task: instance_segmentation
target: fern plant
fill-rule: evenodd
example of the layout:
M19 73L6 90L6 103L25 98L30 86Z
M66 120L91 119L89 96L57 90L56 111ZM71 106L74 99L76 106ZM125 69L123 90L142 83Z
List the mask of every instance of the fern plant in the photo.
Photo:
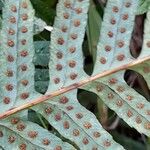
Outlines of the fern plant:
M1 33L0 37L1 41L0 50L0 92L1 96L0 105L0 143L1 149L8 150L14 149L27 150L35 149L58 150L71 150L76 149L89 150L112 149L120 150L124 149L121 145L115 142L109 133L105 131L95 116L78 102L77 95L78 87L95 93L103 100L106 105L117 113L119 117L123 119L128 125L134 128L141 133L150 136L150 105L146 98L127 85L124 79L125 70L130 69L139 73L143 76L150 88L150 33L149 29L150 19L149 9L141 7L144 1L136 0L108 0L101 29L100 38L97 47L97 56L93 73L90 77L84 72L83 65L84 58L82 52L82 47L87 21L87 16L89 5L89 0L60 0L57 6L57 14L51 35L49 63L49 74L50 80L47 92L43 95L36 91L34 85L35 85L34 78L35 71L33 63L34 51L33 35L43 30L46 25L43 21L35 17L35 13L30 0L8 0L4 2L3 11ZM147 17L145 24L143 47L140 56L136 59L131 55L129 46L133 30L135 17L137 13L145 12L146 9L147 13ZM42 115L62 136L56 135L28 120L28 110L29 108ZM68 140L65 142L64 138Z

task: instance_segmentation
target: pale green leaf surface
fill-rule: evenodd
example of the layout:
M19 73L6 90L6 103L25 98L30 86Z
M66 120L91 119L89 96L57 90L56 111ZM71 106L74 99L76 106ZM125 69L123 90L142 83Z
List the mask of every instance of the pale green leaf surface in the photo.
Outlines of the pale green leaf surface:
M34 84L34 66L32 62L33 56L34 56L33 37L33 29L34 15L34 11L31 4L29 0L25 0L24 2L26 2L28 6L26 9L22 7L23 1L23 0L9 0L5 2L5 5L3 9L3 18L1 34L0 39L1 39L0 56L0 68L1 72L0 77L1 75L0 82L1 85L0 90L1 98L0 103L1 103L0 107L0 111L1 113L6 111L7 110L25 103L35 97ZM14 6L15 4L17 11L15 12L11 12L11 8L12 4ZM28 15L28 19L27 20L23 20L22 18L22 14L26 14ZM26 81L27 79L28 84L26 85L22 84L22 81ZM12 15L16 18L11 20L13 21L8 20L8 18L12 18ZM8 104L7 105L4 101L5 99L9 100ZM6 34L10 28L11 30L11 34ZM22 45L22 40L24 40L23 44Z
M89 4L89 0L81 1L76 1L74 0L68 1L63 0L58 2L57 9L57 16L55 20L54 27L51 37L50 54L50 61L49 65L50 71L50 79L49 88L47 92L58 90L60 88L67 86L87 77L83 70L83 65L82 44L85 32L85 28L87 21L87 13ZM85 150L94 148L103 149L123 149L123 147L113 141L111 136L104 130L94 115L90 112L80 105L76 97L77 95L77 90L75 90L65 94L60 97L57 97L52 100L48 101L40 106L33 108L45 117L54 128L66 138L70 140L76 144L79 148ZM75 78L71 79L71 74L73 73L77 75ZM46 115L45 111L48 111L49 109L50 113ZM71 53L70 50L74 49L75 47L75 51ZM76 21L81 22L76 26ZM74 39L74 35L77 35L77 38ZM68 16L68 19L66 19L66 12ZM79 8L83 8L82 9L81 13ZM61 53L61 56L56 54ZM54 82L58 80L60 82ZM97 135L92 135L95 133ZM65 7L67 3L67 7Z
M85 87L85 89L89 90L97 94L103 100L106 105L117 113L119 117L120 117L125 120L126 123L133 127L140 132L146 134L144 135L150 136L150 132L148 127L147 129L146 127L150 122L150 117L148 111L149 113L150 104L143 96L138 93L133 89L129 86L127 84L124 80L124 71L123 71L101 79L102 80L97 80L94 82Z
M34 54L33 39L34 12L34 11L29 0L10 0L6 1L3 9L3 18L1 36L1 49L0 53L1 53L0 59L1 71L1 87L0 91L1 95L1 100L0 111L3 112L19 105L24 104L33 98L34 98L40 95L34 91L34 66L32 62ZM71 150L75 149L70 144L62 142L60 139L46 130L35 124L34 123L23 120L12 124L9 119L5 119L0 121L0 146L7 150L13 149L11 150L28 149L49 150L61 148L67 150ZM27 14L29 19L22 20L22 14ZM4 103L4 98L10 99L10 103L6 104L6 100ZM16 5L16 11L11 11L12 6ZM10 21L7 19L12 17L12 14L16 18ZM11 34L6 34L6 30L8 33L8 29L12 29ZM27 8L23 8L23 2L26 2L27 6ZM28 67L25 70L21 69L24 64ZM7 70L11 71L13 72L9 74L10 75L6 74ZM47 144L42 144L43 140L45 140ZM26 81L27 80L26 84L23 84L22 81ZM26 49L26 52L21 51ZM9 87L5 86L9 84ZM33 130L35 132L29 132ZM22 39L24 41L22 44ZM9 54L9 59L7 58Z
M20 105L40 95L34 91L34 86L44 93L48 85L49 75L43 78L42 74L48 74L46 69L39 73L40 69L35 72L39 74L36 79L37 83L34 83L34 70L33 59L34 55L33 36L34 31L38 32L43 30L46 24L41 20L35 21L34 12L29 0L7 0L3 12L3 18L1 36L1 46L0 57L1 77L0 81L1 85L0 89L1 97L0 113ZM50 80L48 93L77 82L88 77L83 70L83 63L82 44L85 33L85 29L87 22L87 15L89 4L89 0L80 1L74 0L60 0L57 6L57 14L54 25L54 29L51 36L49 70ZM55 129L64 137L77 145L80 149L87 150L96 148L99 149L120 150L124 148L112 140L112 136L107 133L102 127L94 115L83 107L80 104L77 99L77 90L75 90L59 96L51 100L38 105L32 108L44 116ZM97 60L93 75L128 63L134 60L130 54L129 47L131 36L133 29L136 12L140 1L138 0L132 0L130 8L126 6L127 0L119 1L108 0L101 32L100 41L98 45L97 56ZM131 126L135 128L140 132L150 136L149 128L150 124L149 111L150 106L149 105L145 98L136 92L126 84L123 78L124 72L120 72L89 84L89 85L85 88L98 94L103 101ZM2 120L0 123L0 133L4 132L4 136L0 137L5 139L0 141L0 145L6 149L12 149L12 144L14 149L19 149L18 144L25 142L30 149L55 149L59 145L65 150L71 150L75 148L66 143L64 143L58 138L46 130L31 122L23 121L26 126L21 132L17 128L18 123L13 125L7 120ZM42 42L35 45L38 55L35 56L34 61L35 65L47 66L49 58L49 51L47 54L47 46L48 42L46 40L46 44ZM144 43L142 52L139 59L149 55L149 23L149 14L148 12L145 27ZM105 89L101 92L96 91L94 87L98 84L102 84ZM32 129L38 133L36 138L30 138L28 134ZM42 141L45 137L50 139L51 143L47 146L42 145ZM5 33L9 28L13 28L17 32L13 35ZM12 62L7 62L6 58L9 53L15 58ZM15 141L10 144L6 144L11 139L8 137L13 135L17 137ZM117 78L117 83L110 86L109 79L112 78ZM12 14L16 17L16 24L8 21ZM6 76L7 69L13 70L13 76L11 77ZM10 91L6 90L6 86L9 82L13 85L13 89ZM20 71L20 65L27 64L27 71ZM20 56L20 52L25 49L28 53L27 57ZM6 105L3 100L6 96L11 98L10 103ZM10 12L10 6L16 5L17 9L17 12ZM119 54L124 55L123 61L118 61L116 58ZM28 14L28 19L23 21L21 16L24 13ZM28 8L22 8L22 2L24 1L28 4ZM7 46L8 39L14 42L13 46ZM25 25L28 30L26 33L22 33L21 30ZM119 32L122 27L126 27L126 33L121 33ZM25 87L22 83L22 80L29 80L28 84ZM112 12L113 6L118 6L118 12ZM113 38L108 38L108 33L110 30L113 34ZM110 52L106 51L106 44L108 47L110 43L111 48ZM20 43L22 39L26 39L27 43L25 45ZM110 24L110 19L115 19L115 25ZM21 95L23 94L28 94L24 101ZM120 86L126 89L122 91L118 90L119 85ZM133 93L133 99L127 99L127 96L132 95ZM141 74L148 80L148 75ZM123 43L123 46L119 47L117 46L119 45ZM105 58L107 62L103 64ZM99 63L100 59L102 64Z
M42 20L40 18L34 17L34 32L33 30L34 34L37 34L44 30L44 29L47 24ZM0 0L0 9L1 11L5 3L3 0ZM0 17L0 19L0 30L1 28L2 21Z
M65 0L60 0L57 6L57 14L54 25L53 30L51 34L50 55L50 60L49 64L50 70L49 72L51 80L50 81L49 91L54 91L65 86L75 83L80 80L86 77L86 75L83 70L83 63L82 44L85 32L85 28L87 23L87 13L89 5L89 0L80 1L74 0L67 1ZM75 65L73 64L71 68L68 63L72 62L76 64ZM60 64L62 69L57 69L57 67L60 68ZM73 79L70 78L71 75ZM61 53L61 59L59 56L60 56ZM57 84L55 82L56 80Z
M29 121L19 120L19 122L15 124L11 124L10 121L13 119L11 118L1 121L0 122L0 145L6 150L19 150L22 148L29 150L35 149L40 150L52 150L56 149L56 147L62 148L62 150L75 150L75 148L69 144L64 142L60 139L46 130L47 129L44 129L38 125ZM48 144L43 144L43 140L47 143ZM32 130L32 134L31 132Z
M125 0L122 1L118 0L108 0L107 5L105 11L104 18L102 24L100 36L100 40L97 47L97 58L94 71L93 74L95 74L103 72L107 70L115 68L128 63L134 60L135 59L131 56L129 48L131 36L132 34L136 12L139 2L139 0L133 0L129 3L131 4L128 8L127 5L129 1Z
M58 131L61 135L75 143L79 148L84 150L91 149L95 147L99 149L113 149L120 150L124 148L112 140L112 137L104 130L94 115L83 107L79 103L76 97L77 93L76 89L73 92L62 95L57 97L48 103L43 103L43 105L39 105L38 107L32 108L44 116L54 128L58 130ZM50 113L45 113L48 112L48 109ZM66 100L67 97L67 102ZM94 135L95 132L95 137Z
M131 56L129 47L131 36L133 29L135 14L138 5L138 1L134 1L134 0L130 2L130 7L126 7L127 1L115 1L109 0L106 7L105 11L104 20L102 24L102 31L100 37L100 41L98 45L97 54L97 61L95 65L94 74L96 74L107 70L112 69L121 65L126 64L136 59ZM133 89L127 85L127 84L124 80L124 72L119 72L104 78L100 79L95 82L91 83L84 88L94 92L98 94L105 104L112 109L131 126L138 130L140 132L150 136L149 129L150 120L149 113L150 104L147 100ZM142 51L138 59L145 57L150 55L149 46L149 17L149 11L147 17L145 24L144 35L144 39ZM144 63L141 67L136 70L144 76L145 80L149 82L149 64ZM119 54L125 56L123 60L116 60ZM102 84L97 91L95 86L96 83ZM128 20L123 19L123 14L128 14ZM122 33L121 34L120 29L124 27L126 32ZM115 19L115 24L110 23L111 19ZM111 37L105 34L111 31ZM123 45L119 46L120 40ZM115 80L116 84L110 82L114 82ZM99 89L102 92L98 92ZM102 90L101 88L105 88ZM127 115L131 115L130 117Z
M126 64L136 59L131 56L129 47L131 36L133 29L135 14L138 5L138 1L134 1L134 0L130 2L130 7L126 7L127 1L115 1L109 0L106 7L105 11L104 20L102 24L102 31L100 37L100 41L98 45L97 54L97 61L95 65L94 74L96 74L107 70L112 69L121 65ZM103 100L105 104L113 110L132 127L136 128L140 132L150 136L149 128L150 120L149 112L150 104L145 98L130 87L127 84L124 80L124 71L122 72L116 73L103 78L99 79L92 83L90 83L86 86L84 88L89 90L97 94ZM142 51L138 59L143 58L141 57L149 56L150 54L148 43L150 38L149 37L149 12L145 23L144 40ZM141 68L136 68L138 72L142 74L147 82L149 79L149 64L140 65ZM118 54L124 55L126 57L121 61L117 61ZM128 14L128 19L124 21L123 16L124 14ZM120 29L124 27L126 32L121 34ZM107 33L111 30L113 38L107 35ZM148 73L142 72L144 70L140 70L145 66ZM110 23L111 19L115 19L115 24ZM121 41L123 45L119 48L119 42ZM114 81L116 83L110 83ZM106 62L103 60L106 59Z

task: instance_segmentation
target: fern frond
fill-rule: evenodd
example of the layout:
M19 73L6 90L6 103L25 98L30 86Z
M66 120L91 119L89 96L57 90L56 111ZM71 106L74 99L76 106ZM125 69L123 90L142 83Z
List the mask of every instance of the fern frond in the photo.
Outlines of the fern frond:
M137 8L139 4L139 0L133 0L130 2L126 0L122 1L118 0L114 1L112 0L108 0L101 29L100 39L97 48L97 55L95 67L93 74L94 75L117 67L122 66L131 62L135 59L130 54L129 44L130 46L130 41L134 25L134 22Z
M21 118L15 117L11 117L4 120L0 121L0 144L3 149L8 150L20 150L29 149L27 150L34 149L41 150L56 149L75 150L75 148L69 144L64 142L60 139L54 135L49 132L38 125L34 123L27 121L19 119Z
M49 53L43 53L47 47L48 42L35 43L39 56L35 56L33 60L34 54L33 37L34 31L38 32L43 30L46 24L41 20L35 21L34 11L29 0L9 0L5 2L3 10L3 20L1 34L1 48L0 55L1 75L0 84L1 82L0 93L2 98L0 108L0 138L4 138L5 141L12 143L14 149L18 149L18 144L24 142L30 149L34 148L41 149L76 149L67 143L64 143L58 138L44 129L32 123L27 121L27 117L18 120L14 119L10 122L9 118L3 119L14 113L33 106L32 109L39 113L64 137L78 147L84 150L91 149L116 149L120 150L124 148L114 141L111 135L104 130L94 115L83 107L77 100L77 88L82 87L95 93L112 109L132 127L144 134L150 136L150 123L149 112L150 104L146 99L126 84L124 80L124 75L125 71L120 71L130 68L142 74L149 86L149 62L150 56L149 29L148 27L150 23L149 18L149 11L147 14L147 19L145 24L144 41L143 48L140 56L136 59L131 56L129 46L134 25L135 16L141 0L133 0L129 2L128 0L108 0L103 21L99 43L97 47L97 56L93 75L90 77L84 72L83 65L84 60L82 52L82 45L85 33L85 29L87 24L87 16L89 4L89 0L60 0L57 6L57 14L51 36L50 53L50 61L49 58ZM41 78L47 85L49 79L48 89L45 95L40 94L35 91L34 84L37 88ZM33 61L37 65L47 66L49 59L49 70L34 69ZM5 149L10 149L10 145L6 145L0 141L0 146ZM34 74L41 71L35 80L39 82L35 85L34 79ZM49 71L49 76L42 77L42 74ZM41 142L46 135L48 140L44 140L43 146ZM53 144L46 146L45 142L49 144L49 139ZM46 88L39 91L45 92ZM137 65L143 62L143 65ZM44 48L41 52L41 47ZM8 22L8 17L10 18Z
M47 100L58 95L63 94L63 93L74 89L84 85L99 78L106 76L112 73L116 72L120 70L124 70L130 67L143 62L143 61L148 60L150 59L149 56L149 54L148 53L145 57L141 57L138 59L133 59L132 57L132 61L127 62L126 64L122 66L122 65L117 66L114 68L110 68L103 72L103 71L97 74L90 77L85 77L84 75L82 76L83 80L79 80L79 82L73 82L76 84L71 84L71 81L69 85L63 88L60 85L60 88L54 92L47 92L47 94L43 96L39 97L35 99L31 102L27 103L19 108L19 107L15 109L14 107L14 109L7 112L0 116L3 117L13 113L17 112L28 107L33 106L39 103ZM132 3L127 3L125 0L123 3L121 2L125 7L125 3L127 8L133 6L137 5L137 1L136 0L135 5L129 5ZM56 55L53 55L52 54L51 58L56 58ZM134 19L135 16L134 11L133 14L131 15ZM74 68L76 70L80 69L79 71L81 70L80 67ZM55 75L50 76L52 82L52 77L53 79ZM67 8L67 10L70 9L69 10L73 8L71 6L71 8ZM58 77L57 79L56 82L59 81ZM102 69L99 65L98 68ZM63 7L65 6L62 4L62 8ZM133 20L131 20L129 21L133 22ZM60 74L63 76L64 76L64 74ZM118 4L118 1L115 2ZM60 61L58 58L58 62ZM67 65L68 67L68 63L66 63ZM63 3L65 1L61 2ZM57 63L57 61L54 62ZM55 70L57 70L56 67ZM111 5L111 0L110 3ZM109 7L109 2L108 5ZM52 67L51 65L50 68ZM59 87L58 84L57 86ZM59 6L61 6L60 4ZM134 23L130 23L132 24ZM55 40L54 42L56 42ZM53 54L53 52L51 53ZM61 56L60 54L59 56ZM70 4L70 1L69 2ZM75 11L74 12L75 14ZM53 44L53 41L52 42ZM62 46L63 48L63 45ZM127 50L128 52L128 49ZM76 57L76 54L75 55ZM50 61L51 63L51 60ZM54 80L53 81L54 83Z
M94 74L97 72L104 72L109 69L128 64L130 61L131 63L136 59L131 56L129 47L131 36L133 30L134 20L136 13L135 13L139 4L139 1L125 2L127 1L117 1L115 2L110 0L108 2L104 18L104 22L103 22L101 35L99 45L98 43L97 57L97 61L95 65L95 69ZM124 80L124 71L122 71L94 81L94 83L89 84L85 89L92 91L97 94L103 100L106 105L112 109L132 127L136 128L140 132L150 136L149 130L150 120L148 112L149 112L150 104L147 100L133 89L127 85L127 84ZM150 24L149 17L149 13L147 13L147 18L145 24L144 39L142 51L140 55L136 60L140 60L146 56L150 57L149 44L149 22ZM139 69L138 65L134 70L142 74L149 85L149 64L145 62L145 63L141 64ZM143 72L144 68L146 68L147 73ZM129 12L126 11L129 10ZM113 14L110 13L113 12Z
M5 4L3 8L3 18L1 34L0 39L1 39L0 56L0 78L0 84L1 82L0 91L1 100L0 111L1 113L14 107L16 107L29 101L36 96L36 93L34 89L34 66L32 62L33 56L34 56L33 37L34 10L33 9L31 4L29 0L24 1L14 0L16 1L10 0L6 1L5 0Z
M77 93L76 89L70 93L71 92L69 92L63 95L61 95L55 98L51 101L42 105L41 105L34 107L34 110L42 114L57 131L66 138L73 142L79 147L86 150L87 149L95 149L93 148L102 149L112 149L114 148L120 150L124 148L120 146L120 145L113 141L113 140L110 134L105 131L99 123L95 116L90 112L80 105L76 97Z
M57 15L55 21L53 30L51 34L50 55L50 60L49 64L50 68L50 72L49 72L51 80L50 81L50 85L48 91L53 91L58 90L58 89L69 85L75 83L80 80L86 77L86 75L83 70L83 63L82 44L85 32L85 28L87 23L87 13L89 5L89 0L80 1L74 0L65 1L67 0L60 0L57 6Z
M54 25L54 29L52 32L50 52L50 61L49 65L50 71L50 80L48 92L53 91L74 83L86 77L86 76L83 70L83 58L81 48L85 32L85 28L87 20L87 13L89 2L88 0L84 1L75 1L77 0L65 1L63 0L58 3L57 8L57 16ZM47 101L47 103L40 104L38 107L34 107L34 109L45 117L54 128L58 130L61 135L75 143L78 147L82 147L82 149L107 149L105 148L112 149L114 147L118 149L123 149L123 147L113 141L112 137L102 128L98 121L93 114L80 105L77 99L77 89L55 98L51 101ZM82 141L78 140L82 138ZM48 110L49 114L46 113ZM107 135L107 138L104 137Z
M99 96L110 109L114 110L118 115L120 117L128 124L136 129L140 132L146 134L144 135L150 136L149 128L150 122L150 118L149 113L150 109L150 104L143 96L138 93L133 89L129 86L127 84L124 80L124 71L117 73L101 79L99 80L97 80L87 86L84 88L95 93Z

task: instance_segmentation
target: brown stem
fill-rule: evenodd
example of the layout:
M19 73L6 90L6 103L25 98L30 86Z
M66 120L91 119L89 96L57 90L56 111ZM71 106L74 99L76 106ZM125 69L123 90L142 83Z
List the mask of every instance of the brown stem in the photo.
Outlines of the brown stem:
M47 100L49 100L56 96L60 95L67 92L78 88L89 83L90 82L96 80L96 79L104 77L116 72L120 71L121 70L125 70L136 65L144 62L148 60L150 60L150 56L148 56L143 58L135 60L134 60L130 63L116 68L114 69L108 70L99 74L92 76L88 78L77 83L71 85L67 87L65 87L59 90L52 93L49 93L45 95L39 97L33 100L32 101L15 108L12 108L12 109L5 112L1 114L0 115L0 119L3 119L11 115L20 111L31 107L43 102Z

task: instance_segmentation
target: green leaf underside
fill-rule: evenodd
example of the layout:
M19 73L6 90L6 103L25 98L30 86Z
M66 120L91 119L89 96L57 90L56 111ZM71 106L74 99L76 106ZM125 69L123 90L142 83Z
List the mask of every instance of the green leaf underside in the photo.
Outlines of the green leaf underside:
M50 102L48 103L43 103L43 105L39 105L38 107L32 108L36 111L43 115L50 123L54 128L58 130L58 132L66 138L70 140L75 143L78 147L84 150L95 148L100 149L116 149L120 150L124 148L120 146L120 145L113 141L112 137L105 131L99 123L95 116L90 112L80 105L76 97L77 93L76 89L70 93L67 93L63 95L57 97Z
M101 73L101 72L121 66L130 62L134 60L135 59L131 56L129 48L131 36L133 29L134 23L137 7L139 3L139 0L133 0L129 2L128 0L124 0L122 1L118 0L114 1L113 0L109 0L106 7L101 29L100 40L97 47L97 58L94 71L93 74Z
M36 97L36 93L34 89L34 67L33 62L32 64L34 54L33 37L33 27L37 26L36 27L36 30L34 27L34 32L38 32L43 30L45 25L45 23L41 20L36 18L35 20L34 15L34 11L31 4L29 0L22 1L16 0L8 0L10 1L6 1L3 10L3 17L1 34L0 38L1 38L1 49L0 53L1 53L0 57L1 71L1 77L0 81L2 86L1 86L0 90L1 96L1 100L0 111L3 112L7 110L25 103L30 100ZM27 8L23 8L23 2L26 2L27 6ZM12 10L14 6L15 11L12 11ZM20 68L23 66L24 70ZM8 103L4 102L4 99ZM40 25L37 24L40 23Z
M77 82L78 81L86 77L86 75L83 70L83 63L82 44L85 32L85 27L87 23L87 13L89 4L89 0L80 1L74 0L65 1L67 0L60 0L57 6L57 14L54 25L54 28L51 34L50 55L50 60L49 64L50 70L49 69L50 79L50 84L48 92L49 91L54 91L58 89Z
M76 91L75 89L74 94L72 90L72 92L62 95L64 101L60 103L60 98L56 98L44 104L34 108L34 109L40 113L49 121L51 125L59 131L59 133L68 139L74 142L79 147L83 149L87 149L87 145L91 150L93 147L97 147L99 149L104 149L108 148L113 149L113 145L114 146L116 150L116 143L110 138L109 140L109 135L105 136L108 137L103 139L103 136L107 135L99 133L102 135L97 139L100 140L97 144L97 140L92 140L96 137L91 137L93 131L91 129L96 130L98 135L99 131L107 132L104 130L100 128L102 128L97 121L93 116L94 115L90 113L84 108L79 104L77 100L75 102L76 96ZM67 76L68 72L62 72L64 69L64 65L67 69L68 65L68 62L64 61L62 61L65 56L65 60L69 60L72 58L71 55L68 55L68 46L66 50L63 45L68 42L70 43L68 36L73 32L69 32L67 29L66 33L63 33L59 31L63 26L65 24L59 23L60 21L58 18L60 14L62 18L62 11L59 15L59 12L55 21L54 27L54 31L52 33L51 50L50 65L49 63L50 70L55 70L57 71L50 71L50 86L48 91L52 91L62 87L62 85L67 85L74 83L74 82L69 81L68 84L65 83L61 83L61 78L59 77L60 81L56 86L56 87L53 86L54 82L53 77L57 78L56 77L56 73L57 75L61 71L61 77L63 77L63 82L66 78L68 82ZM131 20L129 21L132 27L131 34L133 29L134 19L135 15L133 11L131 14ZM63 54L62 58L56 59L56 54L58 51L56 50L62 50L61 53L63 52ZM66 8L64 10L64 1L63 1L58 4L57 9L60 11L62 7L64 11ZM63 69L60 71L59 72L56 68L56 64L61 64ZM77 68L77 72L78 72L83 75L82 70L82 69ZM79 119L78 116L83 115L86 114L87 118L85 117ZM136 8L138 4L135 1L135 4L130 9ZM141 125L142 129L139 131L147 134L143 127ZM74 9L73 4L75 4L71 1L70 5L71 5L71 9L75 10ZM118 145L117 144L118 149L124 149ZM65 37L65 34L66 34L67 35L67 42L66 42ZM147 118L144 120L146 124L148 122ZM62 34L63 34L63 39L60 40L60 39ZM49 114L48 115L46 111L50 110ZM57 45L57 48L56 48L52 46ZM82 141L79 141L78 138L82 139ZM67 50L67 54L63 55ZM128 42L130 41L130 37L129 36ZM69 15L69 20L71 17L71 15ZM67 102L63 102L66 100L67 97ZM56 24L57 19L58 20L57 25ZM130 53L127 53L127 57L128 55ZM70 9L70 8L67 8L67 10ZM56 32L57 30L57 34L56 36ZM58 38L60 41L58 42ZM61 44L59 43L61 40ZM79 135L75 135L79 133ZM125 4L124 2L122 5ZM102 138L103 140L99 139ZM54 65L55 68L53 68ZM71 21L73 20L72 18ZM65 47L66 49L66 44ZM70 109L72 110L67 110ZM65 130L66 132L63 131Z
M107 70L112 69L123 64L129 63L131 61L135 59L131 57L129 46L130 40L133 29L135 15L136 9L138 5L138 1L134 1L134 0L129 3L131 7L127 7L127 1L115 1L110 0L107 4L106 10L105 11L104 20L102 24L102 30L100 38L100 41L98 45L97 56L97 60L93 75ZM91 83L84 87L84 88L97 94L103 100L106 105L112 109L132 127L136 128L140 132L150 136L149 128L150 122L150 105L148 101L142 96L126 84L124 80L124 72L119 72L104 78L96 80L95 82ZM149 47L150 47L148 43L150 38L149 37L149 14L147 14L147 19L145 23L145 32L143 46L141 54L138 59L150 55ZM149 61L143 64L136 67L130 68L140 73L144 77L149 87ZM122 53L126 58L121 61L115 60L118 53ZM126 29L125 33L121 33L119 29L124 28ZM119 47L118 41L122 41L123 46ZM108 58L105 64L103 59L102 62L101 58ZM128 19L123 19L123 16L128 14ZM112 24L111 19L115 19L116 23ZM113 34L113 38L109 36Z
M93 83L93 88L90 83L89 86L85 88L98 94L105 104L112 109L117 113L119 117L123 118L130 126L135 128L136 129L140 132L150 136L149 128L150 122L150 116L149 118L150 112L150 105L148 101L138 93L128 86L124 80L124 72L120 72L122 73L117 73L113 75L104 78L104 80L99 80ZM144 37L143 47L142 50L141 54L139 58L150 55L150 52L148 44L150 39L149 24L150 24L149 17L149 11L147 14L147 18L145 22ZM143 76L149 86L150 86L149 79L150 68L149 61L148 61L144 63L133 67L131 69L138 72L139 73ZM115 79L120 80L116 82L118 83L113 85L109 83L109 82L114 80ZM126 90L122 92L118 92L117 89L118 87L122 88L122 86ZM100 89L102 85L103 89L104 88L103 90L99 92L96 89L98 85ZM127 96L129 96L133 97L133 100L128 100L131 98Z
M81 53L81 45L85 30L86 21L87 17L87 13L88 1L83 3L79 2L71 1L71 6L72 10L69 10L69 8L64 8L65 1L60 1L57 7L58 11L54 26L54 30L52 33L51 50L50 65L49 63L50 70L56 70L56 71L52 72L50 71L50 86L49 90L54 91L52 84L53 78L56 77L56 74L60 75L59 79L63 78L64 82L68 81L68 71L71 70L74 72L77 71L78 75L83 74L83 58L79 59L78 60L79 56L83 56L78 52L78 48ZM40 107L35 107L35 110L42 114L50 123L54 127L66 138L74 142L79 147L83 149L90 149L94 148L103 149L115 147L123 148L111 140L113 139L108 134L106 139L105 137L107 132L103 130L98 122L95 117L79 104L77 100L75 101L77 93L76 89L74 92L68 93L65 95L64 102L66 97L70 101L66 103L68 104L63 104L59 103L59 99L55 99L53 100L38 106ZM70 22L71 26L76 20L80 21L80 27L82 26L83 30L81 35L81 30L78 31L78 27L74 27L65 33L65 34L61 32L62 27L66 26L65 22L61 23L63 13L58 12L63 8L63 12L67 11L69 15L69 20L66 22ZM80 115L88 114L83 121L77 121L76 115L74 117L75 112L79 114L78 109L83 111ZM64 50L60 52L63 55L61 59L59 58L56 59L57 53L56 49L53 49L53 42L55 45L57 41L57 49ZM95 141L94 137L91 137L93 131L99 137L103 139L100 144L96 141ZM71 12L78 9L78 8L82 8L85 12L77 15ZM69 53L69 48L75 45L79 45L76 49L75 53ZM60 38L62 34L64 35L62 40L67 43L65 46L60 44L57 40ZM76 63L75 67L68 69L69 65L69 61L73 61L72 60ZM74 33L78 33L78 39L70 39L70 35ZM59 73L55 65L60 64L64 67ZM51 110L50 115L45 114L45 110ZM67 83L67 84L75 83L75 80ZM63 86L62 84L56 86L56 88ZM92 126L93 130L87 129L88 128L92 128L88 126ZM90 123L88 118L92 118ZM82 6L86 7L84 10ZM81 43L78 43L80 39ZM70 112L69 109L73 109ZM58 32L56 37L56 32ZM66 83L63 83L64 86ZM65 131L64 133L64 129L66 129ZM102 131L102 133L98 132ZM78 139L82 139L82 141ZM82 16L82 21L81 19Z
M3 9L3 18L1 34L1 46L0 57L1 75L0 73L1 79L0 81L1 85L0 90L1 96L1 100L0 111L1 113L14 107L16 107L27 102L32 99L41 95L37 93L34 88L34 66L32 62L34 54L33 37L34 13L34 11L29 0L10 0L6 1ZM9 119L0 121L0 146L7 150L11 149L16 150L23 149L35 149L35 148L40 150L44 149L48 150L57 149L66 149L71 150L75 149L70 144L64 143L57 137L46 130L35 124L31 122L25 121L19 121L16 125L11 124ZM45 139L46 144L42 144L42 139ZM33 135L28 135L29 131L36 131L29 133ZM43 30L43 27L35 31ZM29 137L34 135L35 134L37 135L34 137Z
M1 34L1 46L0 57L1 77L0 81L1 85L0 89L1 97L0 113L25 103L41 94L35 92L34 85L37 91L45 92L49 85L47 93L55 91L84 79L88 78L83 69L83 63L82 44L85 32L85 28L87 23L87 15L89 4L89 0L60 0L57 6L57 14L54 25L54 29L51 35L50 56L48 50L48 41L35 43L36 52L39 54L34 57L33 34L38 33L44 29L45 23L41 20L35 20L34 11L29 0L7 0L3 9L3 18ZM94 115L83 107L77 100L77 89L56 97L51 100L33 107L33 110L38 112L49 121L50 124L64 137L77 145L80 149L87 150L107 149L112 150L120 150L124 148L112 140L112 137L102 127ZM140 0L121 0L108 0L101 31L100 40L97 49L97 58L93 75L128 63L134 60L130 53L129 46L134 24L134 20ZM112 109L132 127L144 134L150 136L150 109L149 102L142 96L129 87L124 80L124 71L122 71L88 84L84 88L95 93ZM14 124L10 123L10 118L0 121L0 144L3 149L22 149L19 146L24 143L28 149L60 149L69 150L76 149L69 144L62 142L59 138L35 124L25 120L20 120ZM150 35L149 24L149 11L145 25L143 49L138 59L145 57L150 55L149 44ZM149 62L145 62L141 66L137 66L130 68L143 75L149 87ZM49 60L49 69L36 69L35 73L33 64L47 67ZM6 73L8 69L13 71L13 76L9 77ZM26 72L20 69L22 65L27 65ZM13 29L15 32L12 36L8 31L9 28ZM27 51L27 57L21 56L23 50ZM18 126L22 128L22 124L26 125L21 132L18 130ZM27 14L28 18L23 21L22 14ZM42 143L46 137L46 143L50 140L48 146ZM5 97L10 98L10 102L6 105L6 101ZM13 12L11 8L15 5L17 11ZM29 82L26 86L21 83L26 80ZM121 34L120 29L125 27L125 32ZM34 73L39 74L35 78L36 83L34 83ZM22 44L22 39L26 39L26 44ZM13 23L14 19L11 16L15 16L15 22ZM6 58L10 54L9 60ZM45 73L45 77L41 76ZM50 79L48 84L49 77Z
M0 145L6 150L23 150L25 149L30 150L34 149L39 150L54 150L57 148L61 148L67 150L76 150L71 145L64 142L57 137L46 130L42 128L38 125L29 121L19 120L19 122L15 124L11 124L10 121L12 118L8 119L7 119L0 122Z
M1 113L6 111L7 110L20 105L24 104L36 96L35 94L34 87L34 65L32 64L32 60L34 55L33 38L33 29L34 15L34 11L29 0L9 0L5 2L5 5L3 9L3 18L1 34L1 45L0 49L1 49L0 53L1 77L0 81L1 85L0 89L1 99L0 111ZM23 8L24 1L26 6L27 4L27 8ZM14 9L13 11L11 10Z
M57 8L57 16L54 25L54 29L51 36L50 55L50 61L49 65L50 71L50 79L49 88L47 92L52 91L71 84L76 82L87 76L83 71L83 67L82 44L83 39L85 32L85 28L87 21L87 13L89 2L88 0L84 1L74 1L76 0L69 1L65 1L63 0L58 3ZM102 128L98 121L93 114L80 105L76 97L77 93L77 89L73 91L65 94L60 97L56 98L45 103L41 104L37 107L34 107L33 109L43 115L49 122L54 128L58 130L58 132L66 138L75 143L79 148L84 149L90 149L94 148L103 149L113 149L114 147L118 149L123 149L123 147L113 141L111 136ZM71 79L70 76L71 73L76 73L77 75L76 79ZM80 114L84 116L83 119L78 119L75 115L79 115L80 118ZM60 83L54 83L56 77L60 79ZM77 34L77 39L72 39L73 34ZM57 65L62 65L62 70L57 69ZM64 15L66 18L66 14L69 15L69 19L64 19ZM67 26L67 30L64 32L62 29ZM61 59L57 54L58 52L61 53ZM75 51L71 53L71 49L75 49ZM69 62L75 62L75 66ZM49 115L44 111L50 111ZM97 137L94 137L94 132ZM68 8L65 7L67 3ZM60 44L59 42L63 42ZM61 97L62 99L60 103Z
M127 85L127 84L124 80L124 72L120 72L115 74L104 78L100 80L97 80L94 82L85 87L84 88L97 94L104 102L109 108L115 111L118 115L120 117L125 120L126 123L133 127L140 132L146 134L144 135L150 136L150 133L148 125L150 124L150 103L142 96L133 89Z

